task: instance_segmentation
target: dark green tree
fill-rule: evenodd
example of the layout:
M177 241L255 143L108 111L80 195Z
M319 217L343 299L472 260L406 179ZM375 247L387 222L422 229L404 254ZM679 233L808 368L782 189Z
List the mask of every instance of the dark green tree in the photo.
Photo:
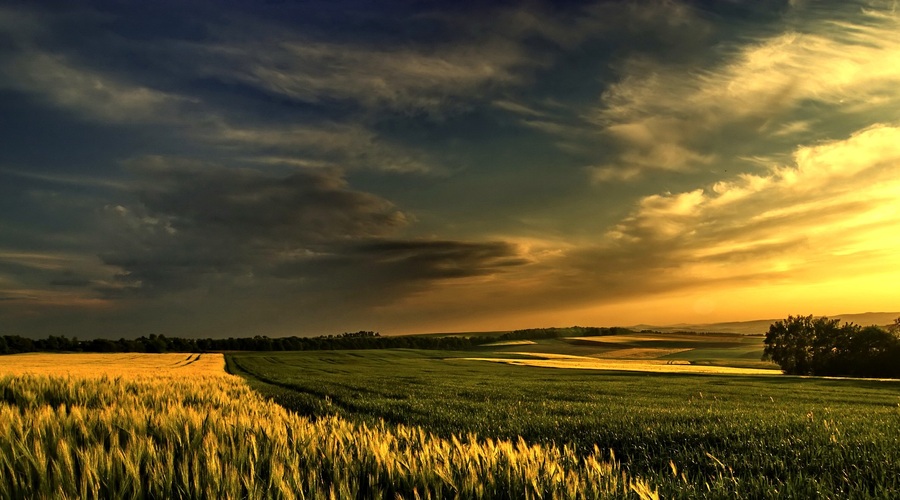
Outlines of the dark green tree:
M896 372L898 359L896 357L897 348L900 343L893 333L876 326L870 326L863 328L858 328L844 340L845 344L845 353L841 360L840 369L841 374L864 377L868 376L883 377L893 376L892 372Z
M888 330L897 337L900 338L900 317L899 317L894 320L893 324L888 327Z
M812 370L812 363L814 344L814 336L813 315L808 316L790 316L786 319L777 321L771 324L766 336L763 359L771 360L778 364L786 374L799 375L809 374Z
M851 323L839 324L839 320L809 316L791 316L772 324L766 336L763 359L775 361L786 374L801 375L832 375L870 377L895 377L900 375L900 338L896 333L877 326L862 327ZM892 329L900 332L900 319Z
M825 317L816 318L810 316L790 316L786 319L777 321L771 325L765 339L765 346L763 358L776 362L786 374L799 375L830 375L840 371L840 367L846 360L848 347L847 340L861 329L858 325L846 323L841 327L839 319L829 319Z

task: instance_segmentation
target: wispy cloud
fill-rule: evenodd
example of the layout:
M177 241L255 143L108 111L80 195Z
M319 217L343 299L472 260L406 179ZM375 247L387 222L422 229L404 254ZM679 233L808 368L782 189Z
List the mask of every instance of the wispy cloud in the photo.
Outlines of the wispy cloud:
M192 103L191 99L153 89L139 84L120 81L112 76L77 66L63 56L36 50L30 50L0 64L0 80L4 88L40 95L56 106L76 111L87 117L114 123L140 123L153 122L174 123L179 122L183 107Z
M81 175L52 174L31 172L8 168L0 167L0 176L5 175L34 180L44 181L50 183L77 186L99 187L116 190L123 190L128 188L128 184L124 182L115 180L100 178L93 178Z
M900 15L880 1L867 9L847 15L825 13L787 18L783 32L741 44L729 53L722 64L704 70L670 64L643 56L632 57L622 66L620 80L604 92L601 102L591 119L622 148L614 162L598 167L596 180L636 178L632 175L611 175L615 168L626 172L658 170L696 171L721 159L718 153L750 150L774 136L788 136L807 131L843 134L850 131L840 128L840 121L849 122L847 115L865 115L869 120L892 119L886 109L898 104L896 89L900 83ZM817 116L797 119L812 102L818 107Z
M549 118L549 113L528 106L524 104L505 99L499 99L492 102L493 106L521 116L533 118Z
M56 254L52 254L33 252L7 251L0 251L0 263L11 264L41 270L56 270L63 269L71 265L72 259L68 256Z
M99 123L136 125L157 130L160 137L168 135L167 140L192 140L229 150L242 149L245 156L253 155L290 157L297 162L326 162L344 168L363 168L396 172L429 172L438 170L424 154L379 136L356 118L340 122L296 122L248 120L245 116L191 91L187 85L175 86L178 90L163 89L114 68L91 67L80 57L42 46L38 28L27 29L30 23L5 23L19 50L0 54L0 88L33 95L50 107L74 113L80 119ZM185 60L185 45L163 42L161 51L170 50L173 61L180 61L182 74L170 76L170 80L204 78L217 71L252 74L264 66L267 56L277 59L276 66L295 61L289 50L280 56L257 44L255 52L249 48L234 49L244 56L223 59L209 58L227 66L196 66L197 60ZM323 85L337 85L335 91L340 92L340 81L351 86L356 79L342 64L338 64ZM423 73L434 72L433 79L439 80L441 61L422 56ZM371 61L363 54L360 59L392 78L403 72L384 67L385 62ZM421 73L406 76L417 85L429 86ZM297 44L292 50L314 53L324 49ZM218 52L217 47L205 46L193 47L197 53ZM335 53L320 55L328 61L337 57L341 50L334 46ZM473 63L487 73L491 73L490 63ZM41 15L33 13L23 17L35 24ZM458 88L458 81L441 83L449 88ZM13 15L3 10L0 17L8 20ZM362 89L360 95L371 95L371 89ZM387 88L394 88L394 82L382 81L379 85L391 84ZM360 74L368 74L365 67Z
M104 306L105 302L91 287L112 277L112 272L102 264L96 256L72 252L25 251L21 250L0 249L0 301L5 301L5 307L16 309L10 312L13 316L26 316L39 314L49 308L92 308ZM0 306L0 316L8 311L2 311L4 306Z
M280 126L262 125L254 127L245 127L223 124L204 132L208 140L226 148L241 147L248 153L257 153L261 162L271 162L273 156L281 158L283 164L292 164L303 167L328 165L345 168L363 168L401 173L434 173L442 170L431 163L426 155L392 143L379 137L373 132L359 124L326 124L294 126Z
M245 40L238 44L197 48L203 52L205 60L219 62L207 65L201 70L209 75L252 85L276 94L307 102L317 102L327 99L347 99L367 107L386 107L412 113L420 112L435 113L446 107L467 106L466 98L492 84L503 84L518 81L515 68L531 61L519 45L500 39L464 46L455 45L433 51L400 47L389 50L303 39L292 35L288 41L281 35L278 42L269 39Z
M277 95L304 102L347 101L370 110L386 109L409 114L424 114L438 117L470 108L481 103L499 90L528 83L535 71L552 66L555 52L548 48L540 49L530 41L543 40L560 49L571 49L591 38L604 34L623 17L632 17L615 8L592 6L574 11L558 12L532 5L500 8L483 8L480 15L424 14L404 20L408 25L428 21L448 34L440 42L422 43L401 37L374 44L356 39L336 41L302 35L273 23L258 26L252 33L219 28L221 41L211 44L194 44L183 47L202 56L201 74L252 86ZM510 101L499 100L498 106L509 108Z

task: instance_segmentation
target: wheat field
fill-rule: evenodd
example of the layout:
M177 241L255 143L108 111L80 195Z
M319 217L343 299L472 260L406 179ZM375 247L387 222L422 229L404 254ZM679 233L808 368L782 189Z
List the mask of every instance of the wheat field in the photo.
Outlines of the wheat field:
M11 355L0 356L0 375L22 375L29 374L38 375L69 376L81 378L122 377L133 380L138 379L167 377L182 378L227 376L224 367L224 357L220 354L185 354L175 353L155 354L133 353L70 353L66 354L50 353L27 353Z
M578 456L571 448L531 445L523 441L481 439L473 435L441 439L417 427L356 424L333 416L311 420L289 412L253 392L242 379L225 373L222 354L139 354L135 355L39 354L1 357L0 365L0 498L569 498L656 498L655 490L645 482L625 475L614 460L597 450L587 456Z

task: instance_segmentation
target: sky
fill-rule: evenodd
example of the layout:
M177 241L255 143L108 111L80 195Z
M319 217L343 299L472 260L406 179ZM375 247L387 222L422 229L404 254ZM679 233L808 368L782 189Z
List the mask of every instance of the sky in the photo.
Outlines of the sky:
M384 334L499 330L550 326L697 323L900 309L900 8L895 1L793 1L409 2L231 0L224 2L6 2L0 5L0 334L120 338L151 334L197 337L318 335L370 329Z

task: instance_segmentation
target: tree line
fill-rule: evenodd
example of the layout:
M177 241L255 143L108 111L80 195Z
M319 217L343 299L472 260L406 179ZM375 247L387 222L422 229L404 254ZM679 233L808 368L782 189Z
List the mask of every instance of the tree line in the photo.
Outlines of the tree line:
M94 352L99 353L130 352L153 353L176 352L260 351L344 350L349 349L384 349L401 348L447 350L464 350L500 340L538 339L577 336L610 335L630 331L620 328L575 327L564 328L546 328L518 330L497 335L421 335L383 336L373 331L362 331L312 337L286 337L272 338L265 336L193 339L153 334L132 339L121 338L117 340L99 338L88 340L51 335L43 339L32 339L15 335L0 336L0 354L11 354L31 352Z
M864 327L851 323L840 324L840 319L816 318L809 316L790 316L786 319L777 321L771 325L766 335L763 359L775 361L786 374L894 378L900 378L900 317L888 328L873 325Z
M93 352L102 353L125 352L157 353L176 352L257 351L281 351L402 348L455 350L467 348L491 341L461 336L381 336L378 332L360 331L313 337L288 337L272 338L265 336L193 339L153 334L132 339L121 338L117 340L99 338L88 340L51 335L43 339L34 339L18 336L0 336L0 354L10 354L30 352Z
M621 327L591 327L573 326L571 327L560 327L540 328L522 329L504 333L496 337L495 340L503 341L508 340L531 340L546 339L568 337L583 337L596 336L619 335L633 333L635 331Z

